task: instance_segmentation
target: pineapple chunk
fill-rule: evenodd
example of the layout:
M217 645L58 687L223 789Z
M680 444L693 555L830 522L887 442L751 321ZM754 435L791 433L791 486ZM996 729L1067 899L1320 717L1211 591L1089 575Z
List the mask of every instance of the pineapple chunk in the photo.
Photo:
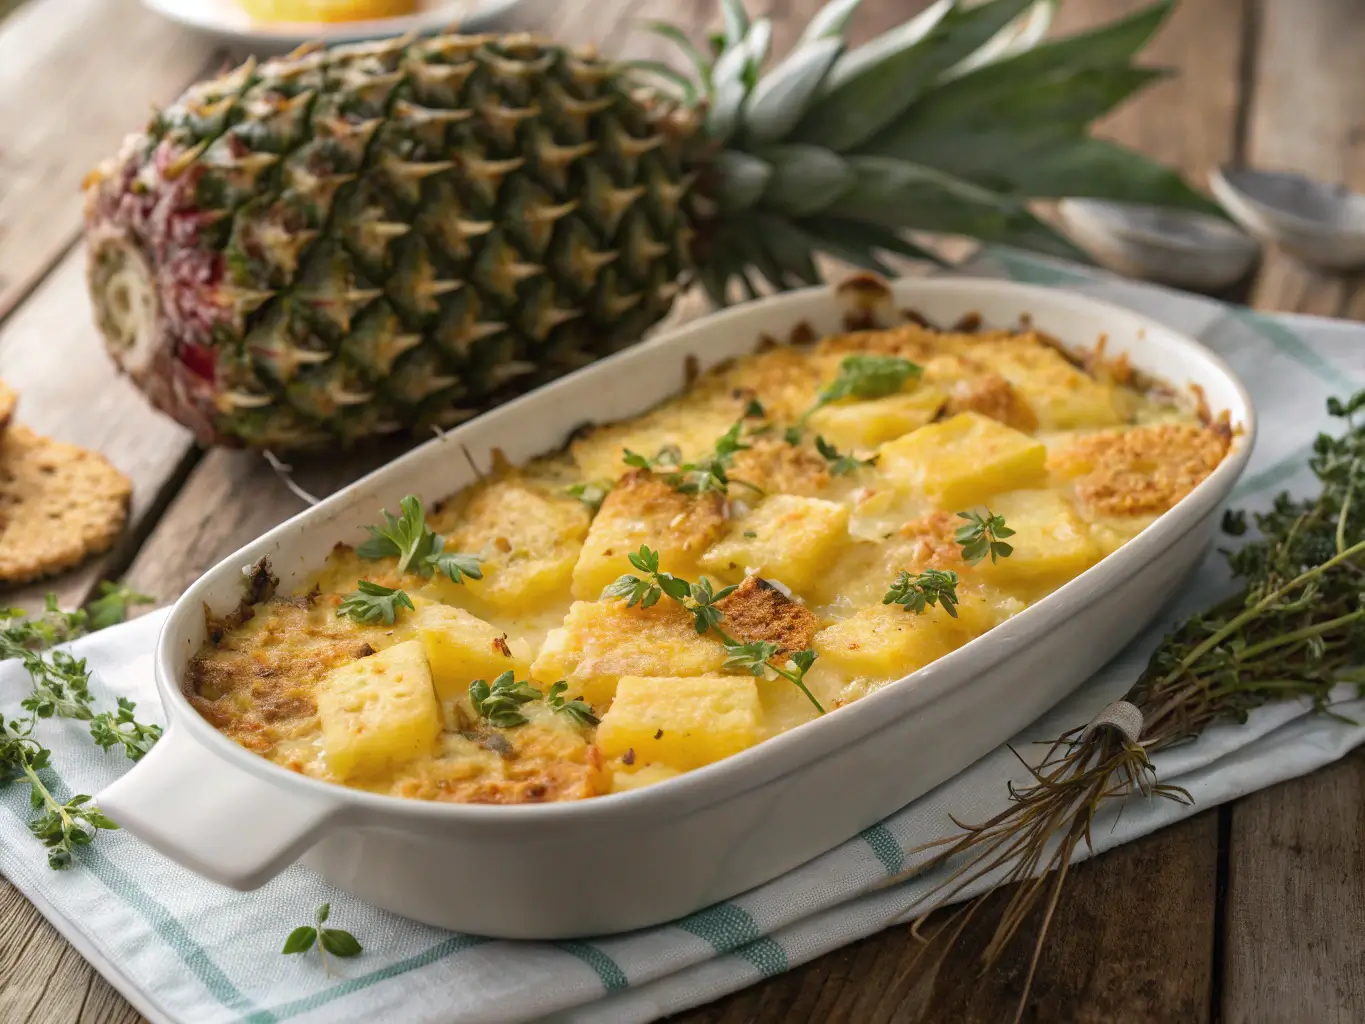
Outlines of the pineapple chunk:
M1041 483L1045 476L1046 446L1029 436L974 412L965 412L942 422L931 424L881 446L879 466L887 477L902 487L925 494L942 509L957 510L981 503L992 495Z
M702 675L720 671L726 657L720 642L696 632L691 616L667 599L651 608L627 607L624 601L574 602L561 627L551 631L530 668L531 677L546 684L563 679L569 684L568 697L581 696L596 708L604 708L613 700L620 675Z
M596 742L604 756L614 759L634 749L636 760L645 764L661 764L684 772L718 761L755 744L760 738L761 707L754 678L736 675L708 675L691 678L630 676L620 678L615 701L598 726Z
M709 549L701 559L701 568L722 578L733 579L751 574L776 579L797 592L808 589L836 557L840 548L846 543L849 511L845 504L778 493L765 499L748 516L736 523L727 537Z
M1125 421L1133 409L1128 408L1119 389L1096 380L1072 364L1057 350L1043 343L1035 335L982 340L971 348L971 355L996 371L1016 388L1035 415L1040 429L1059 430L1117 425Z
M623 574L637 572L628 561L629 554L646 544L661 554L661 570L682 576L696 575L698 557L720 536L725 526L722 498L715 492L695 495L681 494L654 474L642 470L630 473L607 495L596 515L573 572L573 597L582 600L597 600L605 587Z
M446 535L446 549L478 554L484 579L455 584L439 573L430 584L443 601L464 604L470 597L501 614L518 614L530 607L566 600L575 562L589 529L590 511L577 499L546 492L514 473L494 478L476 486L462 499L441 510L432 518L432 528Z
M1065 498L1049 490L1022 490L999 495L990 502L989 511L1003 517L1008 527L1016 532L1007 541L1014 548L1010 555L993 563L988 559L978 564L977 569L985 579L1001 583L1047 580L1049 590L1083 572L1102 557L1102 551L1088 528Z
M833 667L852 677L874 677L887 680L900 678L926 665L961 646L971 638L969 630L935 606L918 615L900 606L879 604L862 608L850 617L835 623L815 635L815 649L826 667Z
M442 728L441 714L421 641L411 640L335 669L320 682L316 695L324 750L330 770L340 778L379 774L431 753Z
M530 645L521 638L509 639L506 633L463 610L440 604L422 602L411 619L423 646L435 689L441 699L463 698L471 681L481 678L490 680L510 669L523 679L529 669Z
M811 431L841 449L870 449L925 425L933 420L946 399L945 392L937 388L921 386L910 391L875 399L840 401L820 408L811 415L808 421Z

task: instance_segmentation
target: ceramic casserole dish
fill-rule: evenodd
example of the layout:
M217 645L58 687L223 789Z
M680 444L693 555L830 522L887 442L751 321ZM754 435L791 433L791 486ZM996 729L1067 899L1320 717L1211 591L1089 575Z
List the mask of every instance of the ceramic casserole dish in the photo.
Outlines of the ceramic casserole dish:
M1106 338L1106 352L1179 390L1197 387L1215 413L1227 412L1235 433L1229 455L1187 497L1114 554L976 640L863 699L717 763L651 787L584 800L536 805L491 806L406 800L328 784L281 768L232 742L199 716L182 693L188 665L205 640L205 608L226 611L241 597L243 571L268 555L285 591L300 584L339 540L358 540L377 510L412 492L430 503L473 482L499 448L514 465L559 447L584 421L607 422L638 414L685 387L690 372L751 351L762 334L783 338L804 323L820 335L845 329L839 290L811 289L749 303L669 331L449 431L283 524L212 568L179 599L160 634L154 666L170 727L150 754L98 797L103 811L150 846L209 879L240 889L255 888L298 859L362 900L430 924L493 937L552 940L611 933L667 922L764 883L848 839L970 765L1054 706L1135 637L1201 562L1223 502L1245 466L1256 432L1251 400L1225 363L1197 343L1137 314L1074 294L1012 283L954 277L897 281L878 304L883 313L907 308L945 326L976 313L987 327L1013 327L1023 318L1077 351ZM491 869L516 884L484 888L470 883Z

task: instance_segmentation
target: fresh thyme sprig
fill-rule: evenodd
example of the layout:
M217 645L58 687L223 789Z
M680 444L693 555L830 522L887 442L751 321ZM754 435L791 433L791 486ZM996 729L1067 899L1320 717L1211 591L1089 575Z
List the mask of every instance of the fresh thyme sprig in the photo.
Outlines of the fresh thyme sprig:
M717 440L711 453L697 462L681 462L681 452L674 446L666 446L652 459L627 449L623 450L623 462L633 468L645 469L661 474L668 485L684 494L700 494L710 492L726 494L731 483L739 484L761 495L763 491L751 482L729 477L728 473L736 453L753 447L741 440L742 422L737 422Z
M38 773L50 768L51 753L32 734L40 716L31 709L27 717L6 721L0 716L0 788L17 781L30 786L30 807L42 814L28 823L29 830L47 849L49 866L59 871L72 866L75 848L91 844L98 830L115 830L119 827L90 803L92 798L84 793L63 801L58 800Z
M866 459L858 459L852 456L841 454L836 447L826 441L823 436L817 436L815 440L815 446L819 454L828 461L830 474L837 476L850 474L862 468L874 466L878 460L878 456L874 455Z
M382 509L383 525L365 527L371 536L356 548L357 555L370 561L396 556L398 573L410 572L427 579L438 571L448 576L453 583L462 583L464 578L481 579L480 558L471 554L444 551L444 540L427 526L421 500L412 494L401 499L399 518Z
M338 605L336 613L338 617L348 616L360 624L375 624L381 621L391 626L396 621L397 611L400 607L415 610L410 597L401 589L389 588L368 580L358 580L357 590L346 595Z
M625 599L628 607L638 604L645 608L652 607L665 594L690 613L697 633L714 632L723 645L727 658L725 667L739 669L761 678L769 678L768 672L788 680L798 687L820 714L824 714L823 707L807 686L804 678L818 656L810 649L793 653L784 665L771 664L781 650L774 644L764 641L741 643L730 636L720 627L724 613L715 605L737 589L733 584L714 592L710 580L704 577L694 583L660 570L659 552L642 545L639 550L627 556L630 564L645 575L624 574L603 590L602 599Z
M906 359L894 356L853 354L842 360L835 378L820 391L812 405L802 414L797 423L785 432L786 441L794 445L800 443L810 416L825 405L849 397L866 400L884 397L900 392L908 380L922 375L922 367Z
M987 966L995 963L1032 912L1043 911L1020 1001L1021 1014L1070 865L1080 845L1090 845L1092 825L1101 807L1137 794L1192 803L1191 793L1157 779L1152 754L1199 737L1212 723L1244 721L1256 708L1286 700L1308 699L1316 713L1332 715L1333 690L1343 684L1365 693L1365 427L1353 419L1365 409L1365 390L1345 399L1328 400L1328 413L1347 422L1341 435L1318 434L1308 463L1321 485L1319 493L1304 500L1282 493L1267 512L1254 516L1260 535L1226 556L1242 587L1220 603L1189 618L1164 639L1124 699L1141 712L1143 726L1136 743L1115 728L1074 729L1050 743L1028 786L1010 786L1011 805L994 817L911 852L933 854L929 860L915 859L915 873L954 863L952 874L929 895L927 914L978 881L1008 865L1000 886L1042 876L1016 888L983 955ZM965 905L937 934L961 935L984 897ZM1248 532L1245 513L1227 514L1224 529L1235 537Z
M316 910L313 925L300 926L289 934L282 949L282 954L303 954L317 947L326 974L332 974L327 959L327 952L339 958L350 958L360 954L364 949L351 933L345 930L322 927L330 915L330 903L324 903Z
M101 595L85 610L61 612L55 595L47 595L43 612L30 615L18 609L0 610L0 660L19 660L30 675L31 691L20 703L27 715L7 720L0 715L0 787L13 783L29 785L31 808L42 813L28 824L29 830L47 848L49 865L56 870L71 866L76 848L91 843L98 831L118 828L92 804L90 795L79 794L61 802L41 776L51 765L51 753L34 734L39 721L56 716L88 722L93 740L106 750L121 744L130 760L139 760L162 734L159 726L137 723L134 702L119 697L117 712L95 713L86 663L63 650L44 656L44 649L125 618L128 604L152 600L123 587L104 584Z
M564 696L569 684L562 680L552 684L545 698L547 703L554 712L565 714L581 725L588 726L599 724L599 720L593 713L591 706L578 697L568 701Z
M476 714L497 728L511 728L525 724L529 721L519 710L520 706L540 698L543 693L525 681L516 681L514 671L508 670L497 676L491 686L483 679L474 680L469 686L469 696Z
M958 599L956 589L959 579L954 571L930 568L913 575L906 571L900 572L883 599L883 604L895 604L900 605L917 614L921 614L930 606L937 604L950 616L956 618Z
M967 520L967 524L957 529L954 540L962 547L962 558L970 565L976 565L988 557L994 565L999 558L1009 557L1013 550L1012 545L1004 542L1004 538L1013 536L1015 532L1007 526L1003 516L992 514L988 508L984 516L974 511L957 512L957 517Z
M124 584L105 581L100 583L100 595L85 606L88 617L88 628L93 632L125 621L131 606L141 604L151 604L156 601L153 597L136 591Z

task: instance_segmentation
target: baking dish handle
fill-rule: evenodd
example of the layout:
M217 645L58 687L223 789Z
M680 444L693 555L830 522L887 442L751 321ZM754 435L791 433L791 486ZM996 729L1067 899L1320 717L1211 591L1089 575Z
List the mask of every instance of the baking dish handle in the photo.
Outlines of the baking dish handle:
M204 746L185 726L172 726L138 764L97 796L99 809L122 828L176 862L213 881L241 890L255 889L275 876L318 841L343 805L329 797L274 784L236 766Z

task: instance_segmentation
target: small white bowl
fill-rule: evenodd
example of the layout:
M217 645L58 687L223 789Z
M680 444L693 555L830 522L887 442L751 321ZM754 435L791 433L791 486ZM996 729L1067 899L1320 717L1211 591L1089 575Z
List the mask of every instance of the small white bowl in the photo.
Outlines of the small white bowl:
M1065 199L1060 205L1060 212L1073 238L1106 267L1128 276L1200 291L1216 291L1239 281L1248 273L1260 251L1256 241L1233 225L1213 216L1195 212L1121 202L1087 199Z
M1365 196L1294 173L1225 167L1214 170L1210 179L1211 191L1232 217L1255 236L1277 244L1306 263L1323 269L1348 270L1365 266Z

